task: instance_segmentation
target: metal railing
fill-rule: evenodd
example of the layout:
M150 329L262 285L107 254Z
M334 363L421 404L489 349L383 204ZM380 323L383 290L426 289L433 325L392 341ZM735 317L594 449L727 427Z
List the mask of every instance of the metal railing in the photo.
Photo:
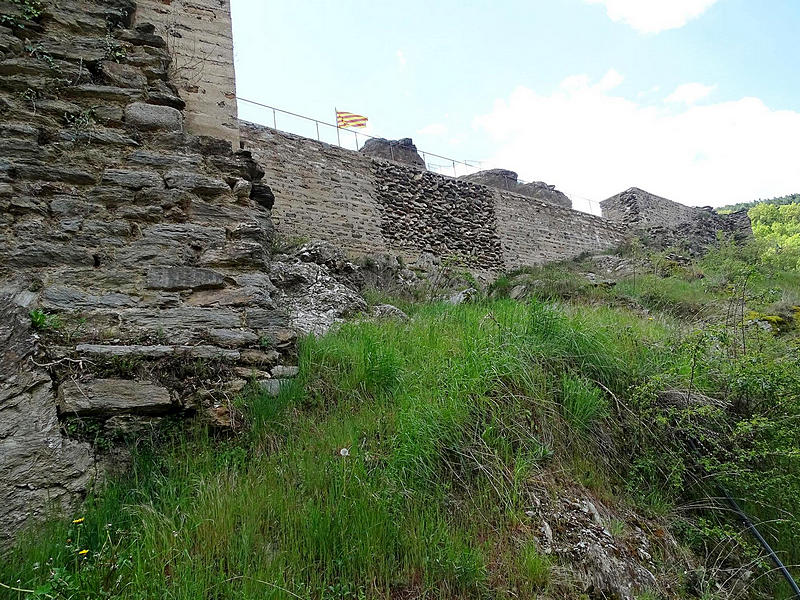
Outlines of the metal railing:
M370 139L382 139L380 137L359 132L353 129L342 128L337 125L259 102L237 96L237 100L270 111L273 129L297 134L344 148L358 151L363 144L359 145L359 135L363 140ZM417 149L427 170L443 175L456 177L473 173L483 170L497 167L484 161L472 160L460 160ZM572 200L574 209L591 214L600 215L599 203L583 196L575 194L566 193ZM312 124L314 129L306 130L302 134L294 128L290 129L285 125L286 119L281 120L281 130L278 126L279 122L278 114ZM353 145L348 143L349 135L345 135L343 142L341 132L353 135ZM391 158L394 159L394 148L390 145ZM530 182L519 179L516 183L523 184ZM261 120L263 124L268 126L268 118ZM510 185L506 182L505 188L511 191ZM433 162L431 158L439 160Z
M319 126L336 130L336 145L345 148L350 148L348 144L342 144L340 132L352 133L356 151L360 149L359 142L359 136L366 139L382 139L378 137L359 132L354 129L343 128L336 125L289 111L237 96L237 100L256 106L270 110L272 114L272 124L274 129L278 130L278 113L305 120L314 124L317 141L323 141ZM481 170L481 161L460 160L447 157L434 153L417 149L425 164L426 169L443 174L449 174L436 169L452 170L454 178L464 173L459 173L457 166L461 166L468 170ZM431 162L429 157L447 161L444 165ZM394 160L394 150L390 144L390 151Z

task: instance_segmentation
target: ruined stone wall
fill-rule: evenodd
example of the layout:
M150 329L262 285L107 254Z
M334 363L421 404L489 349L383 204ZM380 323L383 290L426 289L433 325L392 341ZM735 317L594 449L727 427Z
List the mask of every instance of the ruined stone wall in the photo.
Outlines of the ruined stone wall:
M624 191L601 202L601 206L603 217L631 227L638 227L657 226L670 227L691 221L697 217L698 209L658 196L634 187Z
M451 258L482 271L497 271L546 261L570 258L585 251L608 249L622 240L621 228L600 218L550 203L460 179L456 179L411 166L368 156L262 126L240 122L243 145L264 168L276 198L273 214L277 231L282 235L325 239L354 254L397 253L413 264L427 255Z
M745 211L723 215L718 214L708 207L690 207L649 193L638 188L631 188L601 202L603 216L623 227L629 236L635 235L641 238L648 246L659 249L672 248L682 248L696 255L703 253L706 249L717 243L719 233L741 243L753 238L750 219Z
M186 131L193 134L206 135L228 140L237 148L239 139L238 128L230 0L137 0L134 24L151 23L155 25L155 32L166 41L166 48L172 60L170 66L172 81L177 85L180 95L186 101L185 120Z
M100 472L105 456L95 440L115 440L166 415L203 414L222 427L236 420L229 401L249 376L265 380L290 374L294 336L272 280L269 252L273 231L270 215L272 194L260 181L263 173L247 152L233 152L229 141L187 134L186 116L171 80L170 57L163 39L141 21L133 26L134 3L128 0L64 0L45 4L41 15L8 12L0 33L0 379L0 541L51 505L72 508Z

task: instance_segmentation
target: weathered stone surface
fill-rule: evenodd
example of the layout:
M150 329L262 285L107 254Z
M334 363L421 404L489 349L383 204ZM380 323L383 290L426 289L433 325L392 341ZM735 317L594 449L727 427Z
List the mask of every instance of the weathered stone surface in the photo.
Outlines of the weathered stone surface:
M260 338L250 330L241 329L210 329L208 332L208 338L211 342L220 346L236 348L257 344Z
M426 167L425 162L417 152L417 149L411 138L404 138L397 140L389 140L382 138L372 138L367 140L359 151L368 156L375 157L424 168Z
M304 334L322 335L336 323L359 312L366 311L367 305L361 296L353 289L337 281L325 266L297 261L288 263L273 263L270 273L272 280L279 287L278 303L288 311L290 326Z
M118 379L98 379L86 381L70 380L61 383L58 392L59 412L81 416L109 416L117 414L163 414L170 411L173 406L169 391L163 387L138 381Z
M32 519L42 518L52 508L67 510L74 506L94 475L92 452L88 444L65 438L60 430L51 380L46 371L34 367L30 359L36 347L36 337L31 327L28 309L17 304L12 296L0 296L0 474L0 539L7 543L10 536Z
M133 356L154 359L164 358L174 356L187 356L192 358L219 359L234 361L239 359L241 355L238 351L220 348L216 346L204 345L179 346L163 345L116 345L94 344L79 344L75 347L75 351L78 356L121 357Z
M261 330L246 325L247 307L275 310L277 292L265 269L273 230L266 204L267 186L251 191L264 173L247 151L233 151L230 139L215 139L197 134L235 130L235 94L221 88L219 69L233 70L215 54L224 44L224 32L203 50L204 90L189 90L171 61L162 39L151 26L127 31L134 6L132 0L63 0L48 3L46 16L23 31L0 27L0 267L0 507L0 542L30 519L41 516L50 501L56 509L71 510L85 495L93 478L101 477L109 460L105 448L71 438L79 434L63 423L86 417L105 421L104 430L110 434L152 426L164 413L205 415L226 405L224 399L246 382L234 369L255 368L266 379L272 366L293 361L295 333L287 328L287 317ZM231 20L216 0L197 0L176 25L188 41L200 29L209 34ZM225 128L188 119L185 133L178 89L188 97L233 114ZM64 328L32 332L29 310L56 313ZM109 378L115 364L131 376L153 372L161 383ZM157 1L157 19L166 20L175 7ZM37 336L47 340L47 355L36 356ZM224 272L205 269L208 264L224 265ZM31 358L51 366L47 370L36 367ZM4 312L13 305L19 308L12 318ZM199 358L209 369L192 369ZM182 363L187 370L164 371ZM236 414L226 420L234 427Z
M106 169L103 174L101 183L105 184L118 185L127 188L137 190L146 187L152 187L161 188L165 185L163 179L159 173L151 171L146 171L123 169Z
M138 46L151 46L157 48L166 48L166 41L161 37L155 34L155 28L153 24L149 23L145 23L136 26L134 29L124 30L119 36L121 40L125 41Z
M136 89L113 86L92 84L87 83L66 88L63 93L68 97L79 98L92 98L117 102L129 102L141 98L144 92Z
M687 206L634 187L600 202L604 217L624 225L633 233L637 234L650 246L659 249L674 247L682 247L694 255L701 254L709 247L717 243L717 234L721 232L740 242L752 239L752 226L745 210L723 216L714 212L709 208L700 208Z
M175 266L177 267L153 267L148 270L147 279L147 287L151 289L161 289L170 291L187 289L198 290L223 287L224 283L224 278L221 274L209 269Z
M174 108L167 106L163 106L139 102L135 102L125 107L124 117L127 124L146 131L153 130L174 131L178 132L183 130L183 118L180 112Z
M61 285L53 285L44 289L41 298L42 306L47 310L57 312L79 311L103 309L118 309L137 306L139 302L138 298L121 293L114 292L95 294L74 287Z
M62 182L71 184L86 185L92 184L96 182L96 178L94 174L82 168L74 167L47 165L41 163L31 162L18 163L14 166L17 178L24 179L57 182Z
M194 0L190 3L176 2L165 2L161 0L136 0L135 23L152 23L156 25L154 34L170 41L169 54L180 68L169 71L169 82L177 87L186 103L186 130L198 135L209 135L226 141L228 149L238 146L239 138L237 122L236 84L233 67L233 42L230 3L217 0Z
M525 183L519 182L517 172L505 169L490 169L462 176L459 179L512 192L558 205L571 208L572 202L568 197L553 186L540 181Z
M148 103L173 107L178 110L182 110L186 107L186 103L178 94L177 90L173 89L163 81L157 79L148 90Z
M299 372L299 367L295 366L283 365L276 365L271 369L271 373L272 377L279 379L284 378L291 378L296 376Z
M190 171L170 170L165 176L167 187L186 190L199 195L208 196L216 196L225 193L231 193L231 188L225 181L199 174L194 171Z
M259 183L253 183L251 187L250 197L265 208L270 209L274 206L275 197L270 187L267 185Z
M104 61L100 63L99 69L102 76L109 84L124 88L131 88L142 89L147 86L147 78L141 69L127 64L110 61Z
M625 237L625 228L601 218L511 191L483 186L425 171L398 163L371 157L241 121L240 126L245 146L266 170L265 178L276 198L271 214L278 231L285 237L303 237L326 240L352 254L378 256L389 253L401 256L409 267L423 268L427 256L434 256L475 272L507 270L527 265L570 258L585 252L601 251L619 245Z
M371 307L370 312L372 316L377 319L394 319L403 321L408 320L408 316L405 312L393 305L389 304L381 304Z

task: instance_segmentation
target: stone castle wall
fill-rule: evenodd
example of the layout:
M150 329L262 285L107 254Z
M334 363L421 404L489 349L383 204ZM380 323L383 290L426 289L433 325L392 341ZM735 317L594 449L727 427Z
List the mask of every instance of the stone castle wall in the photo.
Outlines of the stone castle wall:
M634 187L624 191L601 202L602 213L604 218L629 226L640 228L652 226L672 227L680 224L689 222L697 217L699 209L681 204Z
M238 128L230 0L137 0L134 24L150 23L155 25L155 33L164 39L171 59L170 68L170 78L177 85L180 95L186 103L185 124L187 132L198 135L207 135L230 141L234 148L238 148Z
M573 257L585 251L608 249L622 243L623 228L601 218L511 192L430 172L411 166L368 156L262 126L240 122L243 145L265 169L266 177L276 197L273 215L277 230L281 235L325 239L354 254L389 252L397 253L413 264L427 254L456 259L479 270L496 271Z
M291 372L293 333L273 279L269 253L273 230L270 215L272 193L260 180L263 173L247 152L233 152L229 141L186 133L185 123L189 118L171 80L170 55L163 38L141 20L133 26L134 2L127 0L59 0L33 20L20 11L9 15L0 31L0 269L0 541L52 506L70 510L102 470L103 454L92 441L100 436L109 441L155 423L159 417L203 413L221 426L235 418L229 407L231 395L250 375L266 379Z

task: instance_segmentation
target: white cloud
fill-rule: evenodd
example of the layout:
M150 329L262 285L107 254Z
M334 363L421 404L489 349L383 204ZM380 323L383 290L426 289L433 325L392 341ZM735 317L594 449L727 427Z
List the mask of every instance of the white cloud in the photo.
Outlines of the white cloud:
M646 104L624 98L605 89L603 82L595 84L587 76L569 77L552 95L542 95L520 86L506 99L498 99L490 113L475 118L475 126L485 131L495 140L497 151L490 160L491 164L515 170L525 180L542 180L557 186L570 195L601 200L633 185L683 203L697 205L719 205L800 191L800 174L796 162L796 140L800 138L800 112L771 110L760 99L749 97L734 101L700 105L682 105Z
M624 78L619 72L612 68L602 78L598 85L599 89L605 91L609 91L619 86L623 82Z
M686 83L678 86L670 95L665 98L665 102L670 103L683 103L689 105L693 104L706 97L714 90L716 86L709 86L699 83Z
M396 57L398 61L400 67L402 68L406 67L407 63L407 59L404 54L402 50L397 50L396 53Z
M689 21L698 17L719 0L584 0L591 4L601 4L605 6L608 17L616 22L623 22L642 33L655 33L684 26Z
M444 124L440 123L434 123L426 126L418 130L417 133L419 135L425 135L438 136L443 135L447 133L447 128Z

